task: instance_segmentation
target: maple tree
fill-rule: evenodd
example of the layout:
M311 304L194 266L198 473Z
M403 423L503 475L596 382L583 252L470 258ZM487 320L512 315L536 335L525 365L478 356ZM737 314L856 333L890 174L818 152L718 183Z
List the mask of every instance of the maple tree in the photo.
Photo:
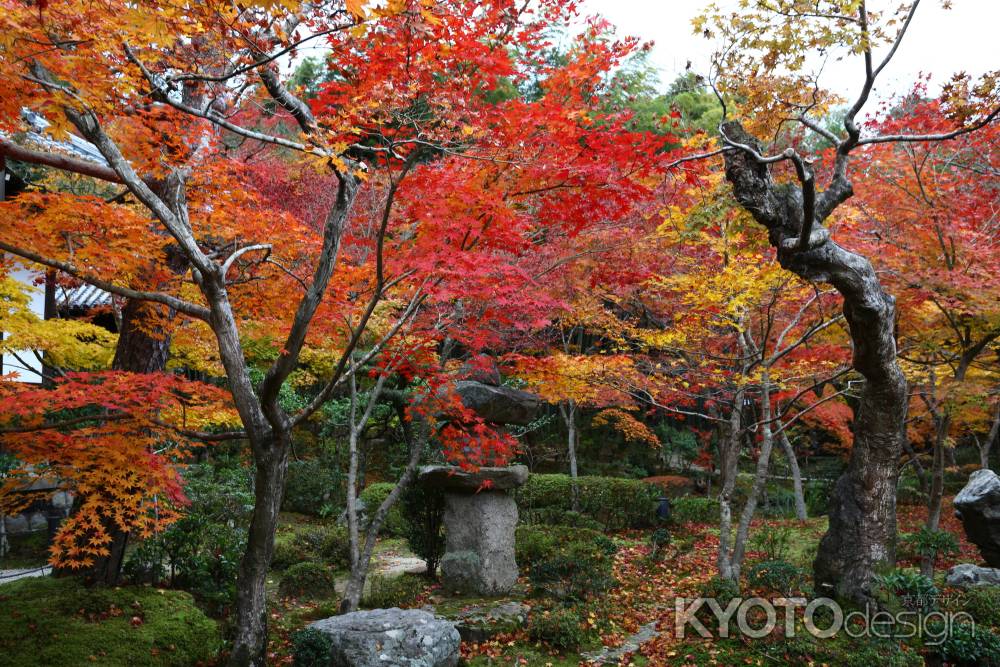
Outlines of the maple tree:
M716 565L720 576L738 582L751 523L769 474L771 453L777 440L797 468L786 430L826 402L817 388L844 374L838 327L842 317L831 314L829 292L817 291L768 259L769 248L752 233L746 214L727 206L716 176L708 179L709 186L699 203L683 213L678 209L667 210L657 236L686 252L671 267L671 274L656 279L656 301L671 323L663 334L672 342L667 355L660 354L653 401L660 407L715 424L719 474L720 535ZM734 526L734 494L740 457L749 451L752 455L759 444L752 487ZM797 502L801 517L803 502L800 478L797 484ZM716 215L706 223L701 209L711 209Z
M859 602L869 598L869 582L878 563L895 561L895 485L908 399L907 384L896 358L894 299L885 291L868 258L833 241L827 224L837 220L853 193L852 155L882 144L947 141L983 128L1000 114L996 74L987 74L977 84L960 75L947 86L942 96L950 121L947 131L884 133L863 131L856 118L868 102L877 79L894 56L920 3L916 0L896 14L873 14L864 3L833 0L814 10L789 0L728 15L712 6L696 22L696 29L725 42L714 64L718 88L736 119L720 124L721 146L714 153L724 155L727 176L737 200L766 230L782 266L808 280L830 283L841 295L854 349L853 367L866 379L855 410L854 434L849 465L833 490L829 529L814 565L817 585ZM820 87L810 59L818 51L842 50L859 61L860 89L838 126L828 127L816 120L837 100ZM756 137L775 136L774 152L766 151ZM818 137L824 147L812 152L805 136ZM781 131L789 117L795 129ZM825 179L825 188L818 189L819 178Z
M547 25L568 21L575 11L571 2L547 2L532 10L507 2L273 3L176 5L169 1L139 8L122 2L36 6L10 1L3 6L0 79L7 90L0 116L4 132L18 132L20 109L31 108L49 120L48 134L58 140L73 131L98 148L104 165L3 139L6 156L125 186L124 194L109 199L66 192L25 193L0 208L11 233L0 249L138 304L142 330L172 354L170 363L223 379L240 425L188 437L249 440L255 466L256 503L239 575L232 664L264 664L266 657L265 577L271 554L292 432L403 339L406 362L392 370L446 388L453 368L433 350L441 342L475 352L498 340L501 328L539 319L537 300L523 298L534 280L524 266L536 262L538 236L572 240L587 225L625 215L645 191L661 139L629 131L620 119L600 113L595 94L606 72L635 47L635 40L607 40L602 22L593 23L558 65L541 58ZM436 432L446 455L466 466L505 458L513 444L451 398L427 413L453 412ZM308 103L286 86L274 60L320 37L328 46L329 79ZM533 66L535 96L493 97L490 92L525 79L513 57ZM279 399L288 381L313 386L307 404L289 411ZM147 431L139 406L163 413L167 408L134 392L123 409ZM150 428L131 455L137 467L163 434ZM70 525L64 531L100 553L107 545ZM96 371L88 380L101 386L117 375ZM59 406L58 391L47 396L50 406Z

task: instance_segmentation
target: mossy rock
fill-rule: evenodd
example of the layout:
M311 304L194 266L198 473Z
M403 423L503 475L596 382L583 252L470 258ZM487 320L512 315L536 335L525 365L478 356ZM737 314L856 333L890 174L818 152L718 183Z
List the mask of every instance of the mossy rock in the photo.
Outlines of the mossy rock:
M0 587L0 660L7 667L78 667L82 665L173 667L188 667L211 664L222 644L217 624L196 607L192 596L186 592L161 590L144 587L126 587L110 589L87 589L77 579L41 577L20 580Z

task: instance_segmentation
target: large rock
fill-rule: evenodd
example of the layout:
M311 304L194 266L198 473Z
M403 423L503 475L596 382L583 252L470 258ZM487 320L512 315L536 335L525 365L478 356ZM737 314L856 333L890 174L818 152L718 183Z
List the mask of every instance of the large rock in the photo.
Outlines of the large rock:
M966 588L966 587L987 586L1000 586L1000 569L986 568L972 564L965 563L953 566L948 572L946 578L946 583L951 586Z
M475 494L447 493L444 520L446 535L446 551L440 562L443 584L446 589L455 592L489 595L501 595L510 591L516 583L518 571L514 553L514 539L518 513L516 501L504 491L483 491Z
M523 465L515 465L506 467L483 467L473 471L466 471L454 466L425 466L421 468L419 475L421 482L449 492L460 492L475 493L481 490L490 490L495 491L516 489L521 486L527 481L528 473L527 467Z
M978 547L983 558L990 567L1000 568L1000 477L990 469L981 469L972 474L967 484L954 499L956 514L962 521L967 538Z
M436 617L425 611L394 608L355 612L314 622L308 627L327 634L332 642L330 667L456 667L459 657L460 636L453 623Z
M502 386L495 386L472 380L456 382L455 388L464 405L475 412L486 421L497 424L527 425L536 419L541 405L540 397L531 393Z

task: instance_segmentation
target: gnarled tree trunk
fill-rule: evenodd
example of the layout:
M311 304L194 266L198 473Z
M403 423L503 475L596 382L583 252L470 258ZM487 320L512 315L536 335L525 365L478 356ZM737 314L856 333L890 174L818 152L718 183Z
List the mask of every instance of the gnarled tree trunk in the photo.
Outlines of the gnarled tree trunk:
M726 175L740 204L769 232L769 240L782 266L807 280L832 284L844 298L843 310L854 348L853 366L865 379L855 413L853 446L848 467L832 491L829 530L822 540L814 567L817 590L861 602L870 600L870 581L877 564L895 560L897 466L903 442L907 402L907 385L896 359L894 299L884 291L869 260L837 245L820 223L853 191L845 176L816 200L810 172L800 176L802 188L772 180L767 162L761 160L759 144L738 122L727 122L721 127L731 149L725 153Z

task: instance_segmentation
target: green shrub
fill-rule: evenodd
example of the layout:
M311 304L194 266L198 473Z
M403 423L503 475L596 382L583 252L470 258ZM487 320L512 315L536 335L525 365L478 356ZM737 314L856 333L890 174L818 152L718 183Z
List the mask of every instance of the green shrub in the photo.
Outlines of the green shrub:
M215 467L206 464L189 466L184 473L185 492L191 503L182 517L157 536L143 541L130 551L123 570L130 581L182 588L189 591L214 613L224 615L235 600L235 583L240 560L245 549L248 524L254 501L251 470L243 467Z
M522 523L534 525L558 525L578 527L599 531L603 530L603 525L590 517L581 513L556 507L545 507L529 511L524 515L520 517Z
M605 531L650 527L655 521L655 513L661 491L657 486L639 480L613 477L583 476L577 478L580 513L601 524ZM573 488L571 476L559 474L532 474L528 479L527 483L515 492L519 512L527 516L534 511L542 509L556 509L570 512L573 508Z
M707 599L711 598L715 599L720 607L725 609L733 599L741 597L739 584L732 580L716 576L703 583L699 588L698 597ZM718 624L718 620L706 603L695 612L695 616L703 623L714 632ZM729 621L731 635L736 631L736 619L735 614Z
M901 545L907 554L913 557L929 557L936 558L941 556L958 554L960 550L958 539L951 532L939 530L929 530L925 525L918 532L901 535Z
M592 638L592 633L588 631L584 621L579 612L571 608L555 608L557 609L535 611L530 616L528 624L528 634L531 641L540 642L559 652L567 652L576 651Z
M35 567L45 563L49 556L49 537L47 531L39 531L16 534L6 534L8 551L0 557L0 569L13 569Z
M701 584L699 588L699 597L717 599L723 608L734 598L740 597L740 591L738 583L732 580L716 576Z
M296 564L311 561L325 563L337 569L346 569L350 564L350 547L348 531L345 527L337 526L329 528L313 528L281 533L276 537L272 568L276 570L283 570Z
M311 628L305 628L294 633L291 637L293 652L293 667L327 667L330 663L330 653L332 646L332 640L328 634Z
M371 519L381 504L388 496L395 487L394 483L378 482L367 485L360 495L360 499L365 503L367 516ZM381 528L381 534L393 537L405 537L408 531L406 524L406 519L402 510L401 503L397 501L388 511Z
M989 586L971 588L964 591L961 600L961 610L971 615L975 622L980 625L1000 628L1000 588Z
M389 576L373 573L368 579L368 585L360 603L361 607L371 609L380 609L396 607L404 608L412 606L416 600L426 587L427 583L425 579L417 575L405 574L394 576Z
M906 609L921 612L928 612L937 608L938 591L931 579L916 572L899 569L895 569L886 574L874 576L874 580L882 601L890 604L894 603Z
M761 514L766 517L775 518L795 518L795 495L793 490L778 486L773 486L768 489L761 508Z
M697 496L686 496L673 500L671 508L671 521L678 525L693 523L711 523L719 521L719 504L717 499Z
M926 506L928 499L928 495L919 489L919 482L915 477L907 476L900 479L897 489L897 504L909 506Z
M432 488L424 484L412 484L404 491L401 501L401 509L404 519L405 537L411 550L427 563L427 575L433 579L436 575L437 567L445 550L445 539L443 523L445 505L443 492L437 488Z
M804 498L809 516L813 517L826 515L829 511L830 497L834 482L827 480L812 480L807 482L804 491Z
M780 593L787 596L795 592L800 591L806 580L806 575L800 568L784 560L767 560L753 565L747 574L747 582L750 588Z
M320 563L310 562L304 562L293 565L286 570L279 584L279 594L285 597L295 597L307 599L317 599L329 597L335 594L335 578L330 568Z
M323 561L339 569L346 569L350 567L351 552L349 531L346 527L337 526L327 529L319 546L319 554Z
M1000 667L1000 637L989 630L975 627L971 624L954 624L948 629L943 624L933 626L928 629L928 637L944 636L943 642L937 646L931 646L946 662L957 667Z
M832 638L820 639L801 632L797 637L784 639L775 644L762 642L749 644L759 648L759 655L767 659L760 664L780 664L773 662L775 655L782 656L786 665L827 665L839 667L925 667L924 659L918 652L895 640L866 637L850 637L844 631Z
M663 551L671 544L671 536L669 530L665 528L659 528L651 533L650 538L650 547L651 545L650 557L653 561L658 560L662 557Z
M282 504L283 511L300 513L315 516L327 516L336 512L343 506L346 489L344 476L340 467L336 462L325 457L290 462L287 469L285 491Z
M782 526L771 526L764 524L749 539L749 550L760 552L764 555L764 560L772 561L787 560L789 554L791 541L794 533L790 527Z
M191 595L181 591L165 591L147 587L123 587L111 589L89 589L82 586L78 579L41 577L20 580L0 586L0 662L7 667L33 667L37 665L60 667L142 665L152 667L188 667L213 660L221 645L221 636L216 622L208 618L195 604Z
M528 577L536 593L544 593L563 599L584 599L608 590L614 581L612 574L613 558L616 548L613 542L599 532L586 529L561 526L522 526L517 529L515 544L516 557L520 566L528 568Z
M972 473L980 469L979 461L961 466L950 466L944 469L943 490L946 495L957 494L967 483Z

